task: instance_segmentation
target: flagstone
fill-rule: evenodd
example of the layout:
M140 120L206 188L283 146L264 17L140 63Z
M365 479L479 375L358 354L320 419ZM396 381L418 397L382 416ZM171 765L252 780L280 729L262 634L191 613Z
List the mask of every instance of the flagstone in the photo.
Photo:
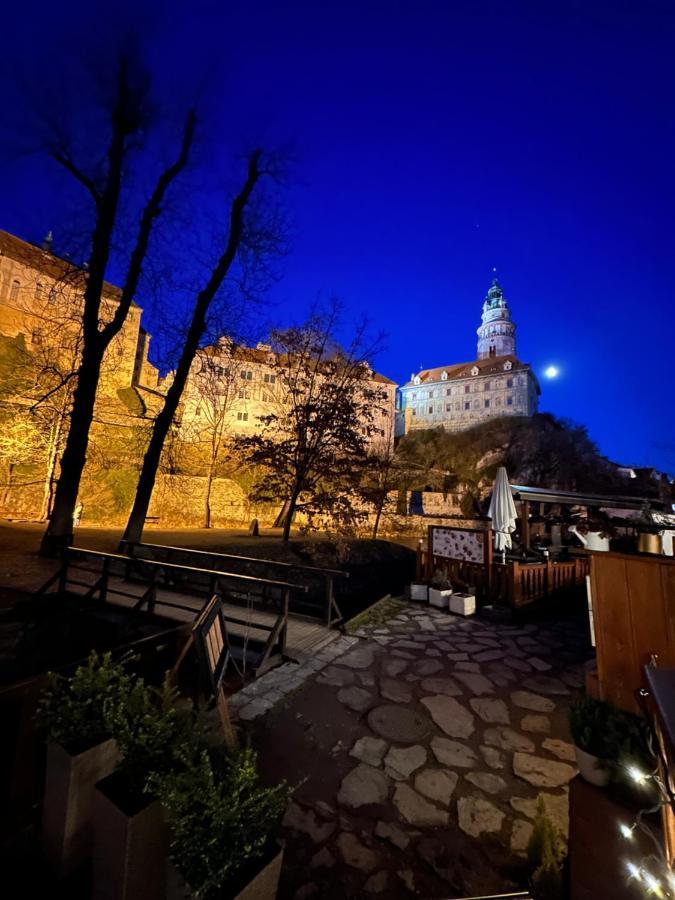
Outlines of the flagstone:
M502 753L494 747L489 747L482 744L479 749L487 765L493 769L504 769L504 758Z
M512 852L522 855L526 854L528 844L532 834L533 828L533 824L521 819L516 819L513 823L510 839L510 848Z
M337 798L339 804L353 808L357 808L364 805L381 803L386 800L389 790L389 779L383 772L371 766L361 763L354 768L343 778Z
M524 679L523 686L527 689L537 693L556 695L565 695L569 694L569 689L563 681L558 678L545 675L537 675Z
M339 664L347 667L351 669L365 669L369 667L373 664L375 653L374 647L366 645L357 647L349 651L339 659Z
M547 738L542 743L542 748L562 760L573 762L577 761L574 744L558 739Z
M383 678L380 682L380 692L383 697L394 702L407 703L411 701L412 697L412 691L404 681L389 678Z
M353 683L355 679L354 673L348 669L342 669L335 666L326 666L317 677L317 683L326 684L340 687L349 685Z
M410 824L418 827L437 826L446 826L449 821L449 813L435 806L405 783L398 783L394 795L393 802L402 818Z
M464 738L468 737L475 731L475 721L472 714L456 700L445 695L436 695L422 698L421 702L429 711L433 720L439 728L451 737Z
M452 675L462 682L468 690L477 695L488 694L494 693L494 685L485 675L454 671Z
M569 828L569 798L567 792L560 794L553 794L542 792L534 799L514 797L510 799L511 806L518 812L533 820L536 816L539 798L543 800L546 813L566 838Z
M372 693L363 688L355 686L350 686L339 690L337 696L339 702L353 710L359 712L365 711L372 703L374 698Z
M448 806L458 781L459 775L455 772L429 768L420 772L415 776L414 783L415 790L427 798L444 806Z
M457 803L459 826L466 834L472 837L480 837L481 834L498 832L501 828L505 815L489 801L483 798L473 796L460 798Z
M437 660L433 659L424 659L414 663L412 668L418 675L425 676L433 675L443 670L443 664Z
M448 696L458 696L462 694L462 690L456 682L452 678L435 676L436 677L428 677L421 681L420 688L426 692L437 694L444 694Z
M376 767L380 765L385 754L388 746L387 742L381 739L368 736L364 736L356 741L351 750L349 755L369 765Z
M478 760L472 748L462 743L445 738L439 737L434 737L431 741L431 748L436 758L441 764L452 767L467 768L472 768L477 764Z
M427 756L427 751L422 745L415 745L414 746L403 748L391 748L384 760L385 772L396 780L400 780L408 778L414 771L422 766L426 762Z
M469 704L477 715L485 722L489 724L502 724L506 725L510 724L509 710L503 700L486 698L470 698Z
M368 878L364 885L363 890L368 893L378 894L383 892L386 888L388 879L388 874L387 870L382 870Z
M395 677L400 674L406 669L408 664L406 661L399 659L389 659L384 662L383 670L386 675L390 677Z
M539 715L527 715L522 718L520 725L522 731L534 733L548 733L550 730L550 720L547 716Z
M376 825L374 833L378 837L384 840L387 840L400 849L405 851L410 843L410 837L404 830L394 823L379 820Z
M325 822L320 821L312 809L304 809L292 799L288 805L282 823L283 827L307 834L313 843L322 843L335 831L335 822L331 821Z
M432 731L431 721L422 713L404 706L394 705L383 705L375 708L369 712L367 721L370 728L381 737L393 742L410 744L422 742Z
M532 740L509 727L495 727L486 729L484 733L484 743L488 746L496 747L502 750L509 751L520 751L526 753L534 753L535 746Z
M481 772L468 772L464 777L473 785L490 794L495 794L503 791L506 787L506 783L504 779L497 775L491 773Z
M555 708L555 703L550 699L528 691L516 691L511 694L511 701L518 707L536 712L552 712Z
M536 756L531 753L515 752L513 759L513 770L516 775L531 784L538 787L557 787L567 784L576 773L576 768L566 763L551 760Z

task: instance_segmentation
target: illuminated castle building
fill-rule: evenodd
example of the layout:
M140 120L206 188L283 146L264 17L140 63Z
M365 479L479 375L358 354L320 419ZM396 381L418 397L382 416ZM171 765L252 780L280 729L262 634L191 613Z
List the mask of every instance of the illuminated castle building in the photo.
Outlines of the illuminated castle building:
M536 413L540 388L529 364L523 363L516 356L516 328L501 286L495 277L483 304L481 323L478 329L477 358L473 361L427 369L412 374L410 380L401 387L400 434L415 429L442 427L451 431L464 430L492 417L509 416L530 416Z

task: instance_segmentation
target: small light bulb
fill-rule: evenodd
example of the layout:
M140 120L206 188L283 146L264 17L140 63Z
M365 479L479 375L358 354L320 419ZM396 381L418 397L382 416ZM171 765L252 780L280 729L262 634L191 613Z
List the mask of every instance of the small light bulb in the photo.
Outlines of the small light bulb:
M621 835L626 839L632 839L633 835L633 829L624 823L620 823L619 828Z
M639 881L641 880L641 874L639 868L635 864L631 862L627 862L626 867L630 876L631 877Z
M630 765L627 770L629 775L633 780L637 784L643 784L647 779L647 775L644 773L636 766Z
M648 872L645 872L643 876L646 886L649 891L653 893L659 894L661 890L661 882Z

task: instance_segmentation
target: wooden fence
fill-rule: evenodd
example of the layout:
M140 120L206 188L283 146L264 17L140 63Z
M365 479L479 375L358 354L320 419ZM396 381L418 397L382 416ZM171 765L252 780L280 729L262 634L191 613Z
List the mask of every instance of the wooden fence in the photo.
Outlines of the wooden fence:
M589 572L589 561L586 556L563 562L525 563L516 561L504 563L492 561L490 565L481 564L431 555L425 550L419 549L419 576L430 581L436 571L446 572L450 580L463 582L475 586L478 603L498 603L517 608L547 597L575 590L583 590L586 576Z
M632 555L604 552L592 554L591 572L592 600L595 633L599 692L601 697L628 711L640 712L634 696L636 690L647 685L642 667L655 657L658 667L675 667L675 559L649 554Z

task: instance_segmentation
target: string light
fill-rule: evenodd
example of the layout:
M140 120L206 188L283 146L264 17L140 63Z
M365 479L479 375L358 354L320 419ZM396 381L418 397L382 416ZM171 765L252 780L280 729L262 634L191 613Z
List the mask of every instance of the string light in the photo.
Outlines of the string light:
M638 881L641 881L641 873L639 868L635 864L631 862L627 862L626 866L629 873L630 877Z
M643 784L647 781L648 777L641 769L634 765L627 766L627 771L629 775L634 782L639 785Z
M647 888L650 893L653 893L659 896L662 894L660 881L656 878L649 872L645 871L642 876L645 882Z
M628 826L624 823L619 823L619 829L621 834L624 838L628 840L633 838L633 830L635 826L631 827Z

